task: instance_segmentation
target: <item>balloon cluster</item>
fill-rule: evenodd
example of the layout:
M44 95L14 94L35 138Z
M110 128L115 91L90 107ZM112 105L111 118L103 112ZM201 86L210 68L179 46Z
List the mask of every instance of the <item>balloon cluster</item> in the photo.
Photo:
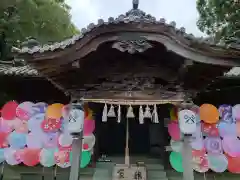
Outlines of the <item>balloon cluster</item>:
M11 165L16 165L22 163L28 166L34 166L40 163L43 167L50 167L56 165L63 168L71 166L71 161L72 155L71 151L73 139L67 128L69 106L58 103L49 105L40 101L39 103L25 102L19 104L15 101L10 101L3 106L1 111L0 128L0 162L5 162ZM92 111L86 108L85 112L83 145L81 159L81 167L83 168L87 166L91 159L92 150L95 143L95 137L93 134L95 127L95 122L92 118Z
M218 109L214 106L210 104L204 104L199 107L195 106L192 110L197 114L199 120L197 123L197 128L196 132L192 136L191 144L192 150L192 157L193 169L198 172L207 172L209 169L215 172L223 172L227 170L232 173L240 173L240 139L239 141L240 133L240 105L236 105L232 107L231 105L221 105ZM172 166L175 170L179 172L183 172L182 159L181 153L183 146L182 141L183 135L180 131L178 120L173 120L168 125L168 131L171 137L171 145L172 151L170 155L170 162Z

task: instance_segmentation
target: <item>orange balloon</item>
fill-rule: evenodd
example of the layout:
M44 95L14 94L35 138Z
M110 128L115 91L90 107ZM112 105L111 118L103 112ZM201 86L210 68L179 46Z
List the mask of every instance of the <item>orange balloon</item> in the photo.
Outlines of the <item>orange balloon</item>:
M50 105L47 107L46 114L47 118L50 118L57 119L61 118L62 114L62 109L64 106L64 105L59 103L55 103L55 104Z
M200 119L206 123L213 124L218 122L219 120L219 114L218 109L214 106L210 104L205 104L201 105L199 109Z

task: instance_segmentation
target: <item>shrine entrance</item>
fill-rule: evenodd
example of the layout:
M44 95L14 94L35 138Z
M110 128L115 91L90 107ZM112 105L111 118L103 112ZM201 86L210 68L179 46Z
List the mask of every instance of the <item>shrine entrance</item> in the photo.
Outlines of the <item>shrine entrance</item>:
M157 109L161 109L161 115L159 115L159 123L154 123L152 118L144 118L143 122L139 121L139 106L133 106L133 112L135 117L129 118L126 117L128 106L121 106L121 119L119 123L116 117L111 117L107 117L107 122L102 122L102 113L103 105L96 103L96 107L91 108L97 112L95 116L96 122L96 130L95 135L97 139L97 145L95 151L97 155L96 159L100 159L104 156L109 160L111 160L111 157L117 157L121 159L121 162L124 162L124 156L126 155L127 135L127 129L128 131L128 152L131 164L149 158L157 159L162 160L164 151L169 139L168 134L164 129L163 123L164 119L160 116L167 118L169 115L169 105L158 105ZM117 117L117 112L114 113Z
M129 142L129 150L130 156L146 156L150 155L150 151L151 147L150 141L155 141L149 138L153 138L150 133L151 129L151 120L147 118L143 125L139 123L138 115L134 118L127 118L126 115L127 106L122 108L122 113L121 122L117 122L116 117L108 117L107 122L102 122L102 115L101 113L96 116L98 121L96 127L97 131L97 135L99 143L98 152L100 156L104 155L109 156L120 156L124 157L125 153L126 141L127 122L128 120ZM138 114L138 108L134 108L135 114Z
M131 160L131 156L146 156L150 155L150 125L151 121L147 121L143 123L145 124L139 124L138 117L134 119L129 118L128 120L129 124L128 128L129 132L129 148L130 162Z

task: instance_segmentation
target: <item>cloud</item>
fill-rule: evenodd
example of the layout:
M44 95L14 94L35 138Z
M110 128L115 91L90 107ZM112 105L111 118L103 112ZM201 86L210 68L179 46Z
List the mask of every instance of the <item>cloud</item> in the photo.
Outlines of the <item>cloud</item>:
M140 0L139 8L144 11L154 16L158 19L165 18L167 22L174 21L177 23L177 28L184 27L188 33L192 33L197 36L202 36L203 34L197 29L196 23L198 18L198 14L196 8L196 0ZM76 26L80 29L87 26L90 23L96 23L98 19L102 19L106 20L110 17L116 17L121 14L123 14L127 11L132 7L132 0L66 0L67 3L72 7L71 11L72 19Z

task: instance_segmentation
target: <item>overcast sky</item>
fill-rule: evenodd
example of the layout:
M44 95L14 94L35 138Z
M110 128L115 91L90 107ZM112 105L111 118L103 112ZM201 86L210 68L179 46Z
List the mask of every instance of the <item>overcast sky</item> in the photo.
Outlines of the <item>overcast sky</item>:
M166 18L167 22L174 21L177 23L177 28L184 27L188 33L192 33L197 36L202 36L203 34L197 29L196 22L198 17L198 13L196 9L196 0L139 0L139 8L144 11L154 16L159 20L161 18ZM102 19L106 20L110 17L116 17L121 14L123 14L127 11L132 8L132 0L66 0L67 3L72 7L71 11L72 19L76 26L80 29L87 26L90 23L96 23L98 19Z

